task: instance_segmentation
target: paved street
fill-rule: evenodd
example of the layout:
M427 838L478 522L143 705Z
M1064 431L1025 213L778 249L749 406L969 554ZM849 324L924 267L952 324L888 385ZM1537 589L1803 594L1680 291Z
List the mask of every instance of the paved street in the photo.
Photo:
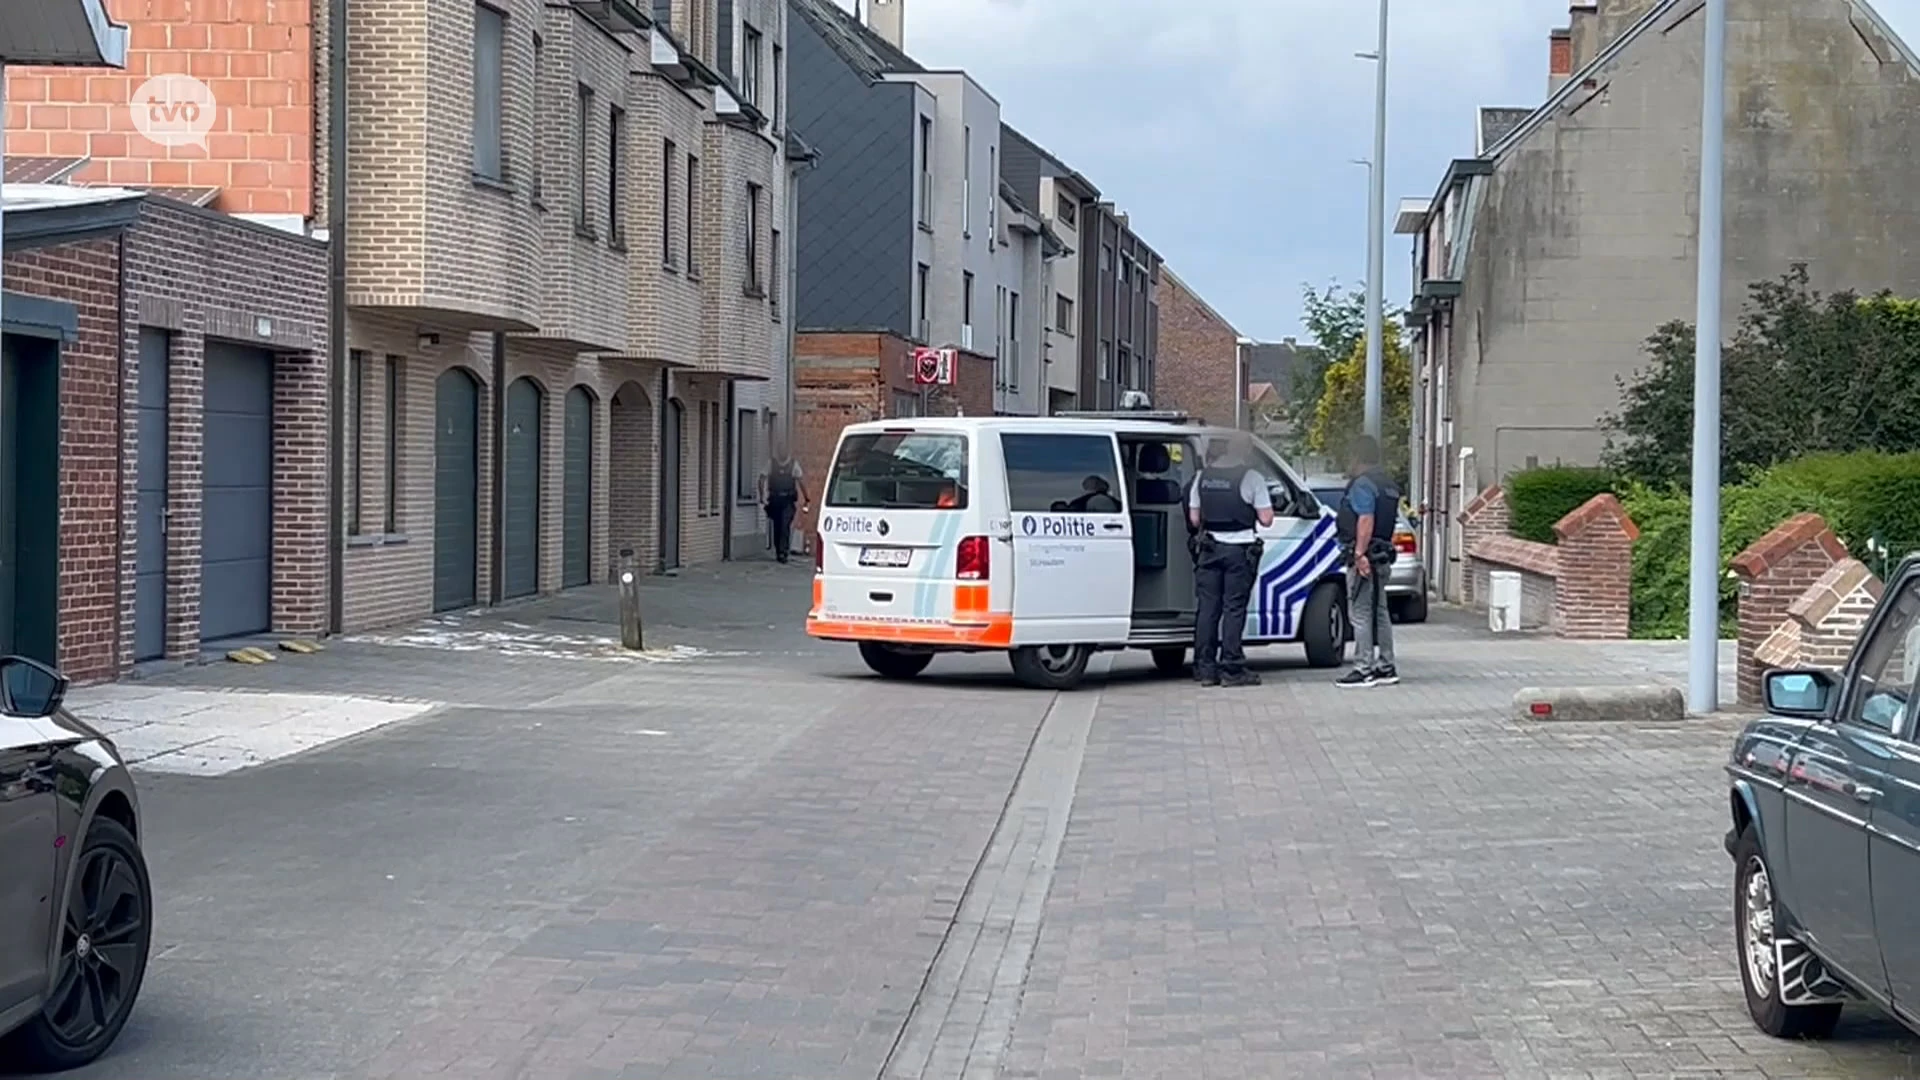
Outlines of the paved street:
M286 736L263 741L231 721L215 765L170 764L158 749L142 773L160 929L142 1005L116 1051L82 1076L122 1080L584 1080L1162 1077L1896 1077L1920 1075L1920 1047L1863 1009L1827 1044L1779 1044L1751 1030L1731 956L1721 757L1733 720L1655 728L1518 726L1505 703L1520 684L1679 678L1684 657L1676 646L1491 639L1454 615L1402 633L1402 687L1343 693L1289 650L1270 654L1261 691L1204 691L1153 677L1145 659L1125 655L1087 692L1054 696L1012 688L999 658L943 658L913 687L870 679L850 649L815 645L798 632L808 584L805 569L744 565L650 585L650 658L612 656L609 599L585 594L383 634L257 667L211 664L137 684L215 710L242 698ZM306 745L328 698L361 703L339 741ZM123 689L75 694L82 709L153 710Z

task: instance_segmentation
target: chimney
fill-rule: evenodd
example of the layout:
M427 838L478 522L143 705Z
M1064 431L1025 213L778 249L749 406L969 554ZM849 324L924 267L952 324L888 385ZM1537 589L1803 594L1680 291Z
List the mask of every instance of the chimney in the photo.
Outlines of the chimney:
M1573 45L1571 28L1561 28L1550 31L1549 40L1549 95L1560 89L1573 73Z
M1570 0L1568 30L1570 46L1570 74L1583 68L1597 56L1605 43L1601 39L1601 20L1598 0Z
M904 10L905 0L869 0L868 25L875 33L895 48L904 52Z

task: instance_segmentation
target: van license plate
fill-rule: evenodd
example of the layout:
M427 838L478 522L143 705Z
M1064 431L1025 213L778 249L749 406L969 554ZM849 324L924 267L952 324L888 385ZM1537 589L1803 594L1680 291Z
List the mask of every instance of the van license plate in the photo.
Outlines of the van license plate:
M904 568L910 565L912 553L910 549L900 548L867 547L862 549L859 559L859 565L869 567Z

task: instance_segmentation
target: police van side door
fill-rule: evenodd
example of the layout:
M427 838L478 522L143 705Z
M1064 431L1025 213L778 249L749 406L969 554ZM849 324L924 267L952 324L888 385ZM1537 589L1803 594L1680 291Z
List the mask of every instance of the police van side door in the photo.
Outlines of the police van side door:
M1275 456L1263 446L1256 448L1255 466L1265 481L1274 507L1274 523L1258 529L1265 548L1249 607L1245 637L1250 640L1290 640L1300 635L1299 618L1307 598L1316 584L1340 562L1333 516L1318 505Z
M1008 490L1013 552L1013 645L1118 643L1128 640L1131 622L1134 558L1131 521L1117 438L1110 432L1050 428L1004 431L999 435Z

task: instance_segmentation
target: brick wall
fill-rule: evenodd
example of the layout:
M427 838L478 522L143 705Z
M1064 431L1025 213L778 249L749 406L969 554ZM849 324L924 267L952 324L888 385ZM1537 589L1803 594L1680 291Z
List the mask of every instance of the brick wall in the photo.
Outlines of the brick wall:
M123 656L118 646L121 542L119 401L121 388L118 318L121 245L116 237L7 253L4 280L9 291L61 301L77 307L78 338L62 346L60 362L58 613L58 665L79 682L114 676Z
M1462 527L1461 552L1468 553L1488 539L1508 536L1510 532L1510 510L1503 487L1495 485L1487 488L1470 501L1459 517ZM1463 576L1463 602L1470 607L1483 607L1487 604L1484 589L1469 565L1469 572Z
M1836 671L1842 670L1883 593L1882 583L1858 560L1842 557L1788 606L1786 618L1752 651L1756 670L1753 703L1763 703L1763 690L1759 680L1766 670L1812 667Z
M224 211L309 215L314 207L314 6L305 0L107 0L110 18L131 28L126 70L11 67L6 72L6 119L9 155L91 158L76 180L140 186L196 186L222 189L214 206ZM217 109L204 146L167 147L146 139L133 125L134 93L153 75L188 74L208 84Z
M1540 626L1542 608L1551 608L1546 621L1557 637L1580 639L1623 639L1629 637L1633 544L1640 533L1613 495L1598 495L1554 524L1558 544L1548 545L1513 537L1507 533L1508 511L1504 492L1494 487L1477 497L1462 516L1468 570L1466 578L1470 603L1483 610L1488 606L1490 574L1500 568L1523 573L1523 629Z
M1845 547L1818 514L1805 513L1783 522L1733 558L1730 567L1739 580L1737 647L1737 701L1752 704L1761 703L1761 679L1766 666L1757 657L1758 648L1788 619L1790 608L1835 564L1846 557Z
M1237 331L1175 275L1163 267L1160 279L1158 306L1158 359L1154 371L1153 397L1156 408L1181 410L1216 424L1233 426L1244 389L1239 383Z
M167 656L183 657L199 653L202 519L203 359L207 338L225 339L270 351L274 358L274 417L272 625L278 631L308 635L324 632L327 613L327 256L325 246L274 230L151 197L126 241L127 303L120 326L126 342L126 383L121 401L126 469L121 496L128 541L121 552L123 589L118 647L124 657L132 654L137 516L139 337L142 326L169 330Z

